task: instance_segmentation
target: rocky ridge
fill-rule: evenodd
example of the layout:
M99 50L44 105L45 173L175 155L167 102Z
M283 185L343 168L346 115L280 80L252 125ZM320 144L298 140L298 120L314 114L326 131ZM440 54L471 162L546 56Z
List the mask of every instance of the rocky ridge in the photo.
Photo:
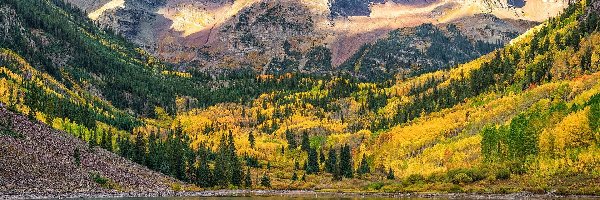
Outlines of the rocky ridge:
M507 36L504 32L515 32L519 34L531 27L533 23L524 23L517 20L541 21L558 13L568 2L550 2L539 0L523 2L511 1L471 0L451 0L439 1L373 0L366 1L346 0L303 0L299 1L283 0L204 0L200 1L182 0L163 1L159 0L124 0L123 6L105 10L96 20L103 26L111 28L155 55L167 61L180 64L183 68L192 68L212 71L235 68L252 68L261 73L288 71L315 72L332 72L328 67L336 68L352 56L363 45L384 37L391 31L399 28L416 26L426 23L457 23L471 39L490 42L505 41ZM330 63L326 63L322 69L313 69L305 64L313 62L309 56L321 47L327 48L329 52L318 52L324 55L330 54ZM72 3L87 11L89 0L68 0ZM483 12L498 17L491 21L477 16ZM539 8L547 8L543 12Z

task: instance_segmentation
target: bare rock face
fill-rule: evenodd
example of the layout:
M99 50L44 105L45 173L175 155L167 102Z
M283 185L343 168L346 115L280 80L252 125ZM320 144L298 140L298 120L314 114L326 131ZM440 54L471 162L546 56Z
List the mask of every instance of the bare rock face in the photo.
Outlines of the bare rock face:
M180 183L171 178L141 166L100 148L90 148L85 142L63 132L55 130L43 124L30 121L26 117L14 114L0 106L0 133L5 133L9 131L14 134L0 134L0 184L0 195L33 195L50 196L71 193L105 193L116 192L116 188L123 192L132 192L163 193L172 192L169 184ZM107 179L110 186L100 184L93 179L94 174ZM79 155L79 164L75 157L77 151Z
M93 12L94 11L100 8L104 5L110 2L112 0L66 0L66 2L70 3L81 9L83 11L87 13Z
M557 14L568 4L567 0L550 1L546 0L393 0L68 0L73 4L83 9L102 26L111 28L155 55L167 61L179 64L182 69L221 70L248 68L263 73L271 73L295 71L306 72L328 73L346 61L365 44L373 43L378 39L386 37L389 32L401 28L418 26L425 23L438 24L455 23L459 29L471 39L489 42L506 42L535 24L518 20L541 21Z

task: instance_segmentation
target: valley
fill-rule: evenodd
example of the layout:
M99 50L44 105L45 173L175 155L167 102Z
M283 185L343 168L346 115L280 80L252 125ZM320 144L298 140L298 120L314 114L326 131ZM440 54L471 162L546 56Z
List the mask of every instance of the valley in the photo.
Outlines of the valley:
M354 1L350 0L326 1L211 0L207 1L114 0L110 1L56 0L1 0L0 8L0 172L0 198L24 198L38 195L55 197L84 194L139 196L199 196L240 191L305 191L320 193L367 193L389 195L421 194L496 195L564 197L570 195L600 195L600 21L600 2L592 0L573 2L506 2L494 1L454 2ZM543 13L540 4L549 6Z

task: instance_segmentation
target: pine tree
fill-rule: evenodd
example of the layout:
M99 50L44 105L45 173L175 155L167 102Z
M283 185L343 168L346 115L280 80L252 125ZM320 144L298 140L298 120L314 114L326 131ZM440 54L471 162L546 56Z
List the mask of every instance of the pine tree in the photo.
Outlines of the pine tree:
M270 188L271 186L270 178L266 175L268 174L264 174L261 179L261 186L265 187Z
M323 151L322 148L321 148L319 152L319 164L325 163L326 161L326 159Z
M244 187L247 188L252 188L252 182L251 175L252 177L251 173L250 168L247 168L247 170L245 174L244 183Z
M298 179L298 177L295 171L294 171L292 176L291 179L293 181L297 181Z
M318 158L316 150L313 148L309 148L308 155L307 167L305 169L307 174L315 174L319 172Z
M144 164L145 163L146 151L146 143L144 138L142 134L140 133L139 133L136 135L135 144L133 161L140 164Z
M337 153L335 148L330 148L328 155L328 159L326 160L325 167L325 171L333 174L336 170L338 164L337 157Z
M293 150L291 149L296 149L297 147L297 142L295 137L291 131L288 130L290 129L286 129L285 136L286 134L286 139L288 143L288 149Z
M255 138L252 132L250 132L249 135L248 140L250 144L250 146L253 150L255 146Z
M208 149L203 145L202 144L199 148L198 152L198 156L196 176L196 184L202 187L210 187L214 186L213 180L212 177L213 177L212 173L208 164Z
M388 180L393 180L395 179L395 175L394 172L391 167L390 167L386 177Z
M332 173L333 177L333 181L341 181L343 177L343 175L341 169L336 165L334 168Z
M302 140L301 147L302 150L308 152L310 149L310 143L308 135L305 131L302 136Z
M306 182L306 174L303 174L301 178L301 181Z
M188 134L184 135L182 141L183 146L182 147L185 154L185 161L186 177L185 181L190 181L194 180L195 176L195 171L197 170L195 166L196 162L196 151L193 150L190 145L191 141L188 135L186 135Z
M348 145L344 145L341 150L340 153L340 157L339 166L340 172L344 177L349 178L353 178L354 171L353 168L351 150L349 146Z
M219 177L221 177L216 179L218 185L223 187L228 186L229 182L231 179L231 175L229 167L229 161L230 161L227 156L227 146L226 137L227 136L223 135L220 140L220 142L218 152L216 159L214 174Z
M156 133L152 132L149 134L148 141L148 153L146 159L146 166L151 169L157 171L158 171L158 160L157 158L161 152L158 151L158 139Z
M186 181L187 178L186 173L186 161L187 148L184 142L184 138L182 129L179 125L174 131L174 135L169 137L170 141L167 148L168 148L169 157L171 161L170 166L171 170L171 174L177 179Z
M232 132L230 129L228 139L228 154L230 166L231 174L231 184L235 185L236 186L241 186L242 184L243 179L242 175L243 175L242 167L237 155L234 141Z
M367 161L366 156L364 153L358 170L357 169L358 173L358 174L362 175L365 174L370 173L370 169Z

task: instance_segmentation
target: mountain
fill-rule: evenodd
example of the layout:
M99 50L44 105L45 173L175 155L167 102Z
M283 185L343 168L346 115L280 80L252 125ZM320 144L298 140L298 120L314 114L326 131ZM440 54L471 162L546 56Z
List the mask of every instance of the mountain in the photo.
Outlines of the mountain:
M598 1L581 1L570 6L560 16L552 18L515 39L507 46L468 62L452 68L384 82L366 82L342 76L328 79L304 79L305 84L313 84L309 90L292 92L283 90L263 94L250 102L219 104L206 108L193 109L163 121L179 127L192 138L192 144L220 153L226 139L234 138L236 151L251 169L253 174L267 174L274 188L315 189L331 189L344 191L427 192L466 192L499 193L526 192L560 194L597 194L598 170L598 92L599 68L595 56L598 52ZM297 180L299 176L305 176L305 182Z
M483 22L488 24L488 32L514 32L518 34L531 27L534 23L525 23L512 20L517 19L539 22L557 14L568 3L533 1L522 2L482 1L407 1L393 0L355 1L351 0L287 1L259 0L225 1L189 1L183 0L169 1L115 0L107 3L96 10L87 11L88 15L104 27L109 27L158 57L173 63L179 63L183 69L195 68L216 72L222 69L238 68L246 66L258 72L270 74L288 70L315 74L331 73L350 58L364 45L385 37L389 32L399 28L412 27L427 23L460 23L466 26L476 26ZM70 2L86 10L97 2L81 0L70 0ZM476 15L488 12L503 22L481 21ZM473 34L470 42L489 41L497 36L481 35ZM321 61L327 61L322 68L314 69L309 64ZM319 53L326 57L319 59L312 56ZM491 40L494 44L499 41L503 44L509 40ZM537 9L542 7L548 7L543 11ZM328 49L323 52L319 49Z
M34 193L38 190L56 190L60 193L71 193L81 186L84 191L132 192L154 190L196 190L230 188L411 193L428 192L577 194L598 195L600 104L599 66L600 40L599 1L588 0L572 3L558 16L550 18L500 47L496 41L516 37L512 28L529 26L531 22L501 20L491 15L474 15L472 19L456 18L451 23L427 24L399 29L366 46L342 66L352 72L378 67L368 73L381 74L385 80L370 80L349 74L305 73L262 74L255 66L238 66L227 51L215 51L210 61L235 64L214 68L225 73L214 73L180 65L165 64L115 33L100 28L81 11L59 0L5 0L0 2L0 34L0 120L0 149L16 153L0 154L0 166L11 172L0 175L0 193ZM244 8L239 15L254 20L231 20L232 41L219 43L251 51L259 37L237 44L235 39L244 35L277 28L297 37L319 33L305 29L296 20L308 16L295 16L282 11L292 9L277 2L261 2ZM336 54L325 45L309 45L305 66L327 68L328 55ZM419 63L414 74L395 71L415 54L426 54L437 51L447 56ZM282 41L283 53L296 56L301 43ZM271 63L263 70L286 71L273 59L255 61ZM139 1L142 6L160 7L170 2ZM216 7L251 1L209 1ZM58 181L63 187L48 185L30 185L28 181L37 182ZM492 35L486 45L471 38ZM372 18L378 7L393 4L370 4ZM198 186L181 188L182 184L165 176ZM326 6L321 7L329 21L332 14ZM278 45L276 33L266 40ZM295 6L308 3L280 1ZM3 163L32 167L14 168ZM353 16L336 16L347 21ZM120 7L119 0L108 5ZM326 5L311 0L313 6ZM50 155L61 159L47 161ZM482 22L492 22L489 29Z
M515 21L510 23L505 20L501 20L492 15L481 14L473 17L446 24L435 26L431 24L426 24L415 27L398 29L389 33L387 37L380 39L372 44L365 45L343 64L339 67L352 72L357 76L372 80L381 79L385 80L398 74L408 77L455 66L477 58L503 46L521 33L526 31L528 27L533 26L534 23L526 21ZM480 40L476 38L485 38L485 40Z

